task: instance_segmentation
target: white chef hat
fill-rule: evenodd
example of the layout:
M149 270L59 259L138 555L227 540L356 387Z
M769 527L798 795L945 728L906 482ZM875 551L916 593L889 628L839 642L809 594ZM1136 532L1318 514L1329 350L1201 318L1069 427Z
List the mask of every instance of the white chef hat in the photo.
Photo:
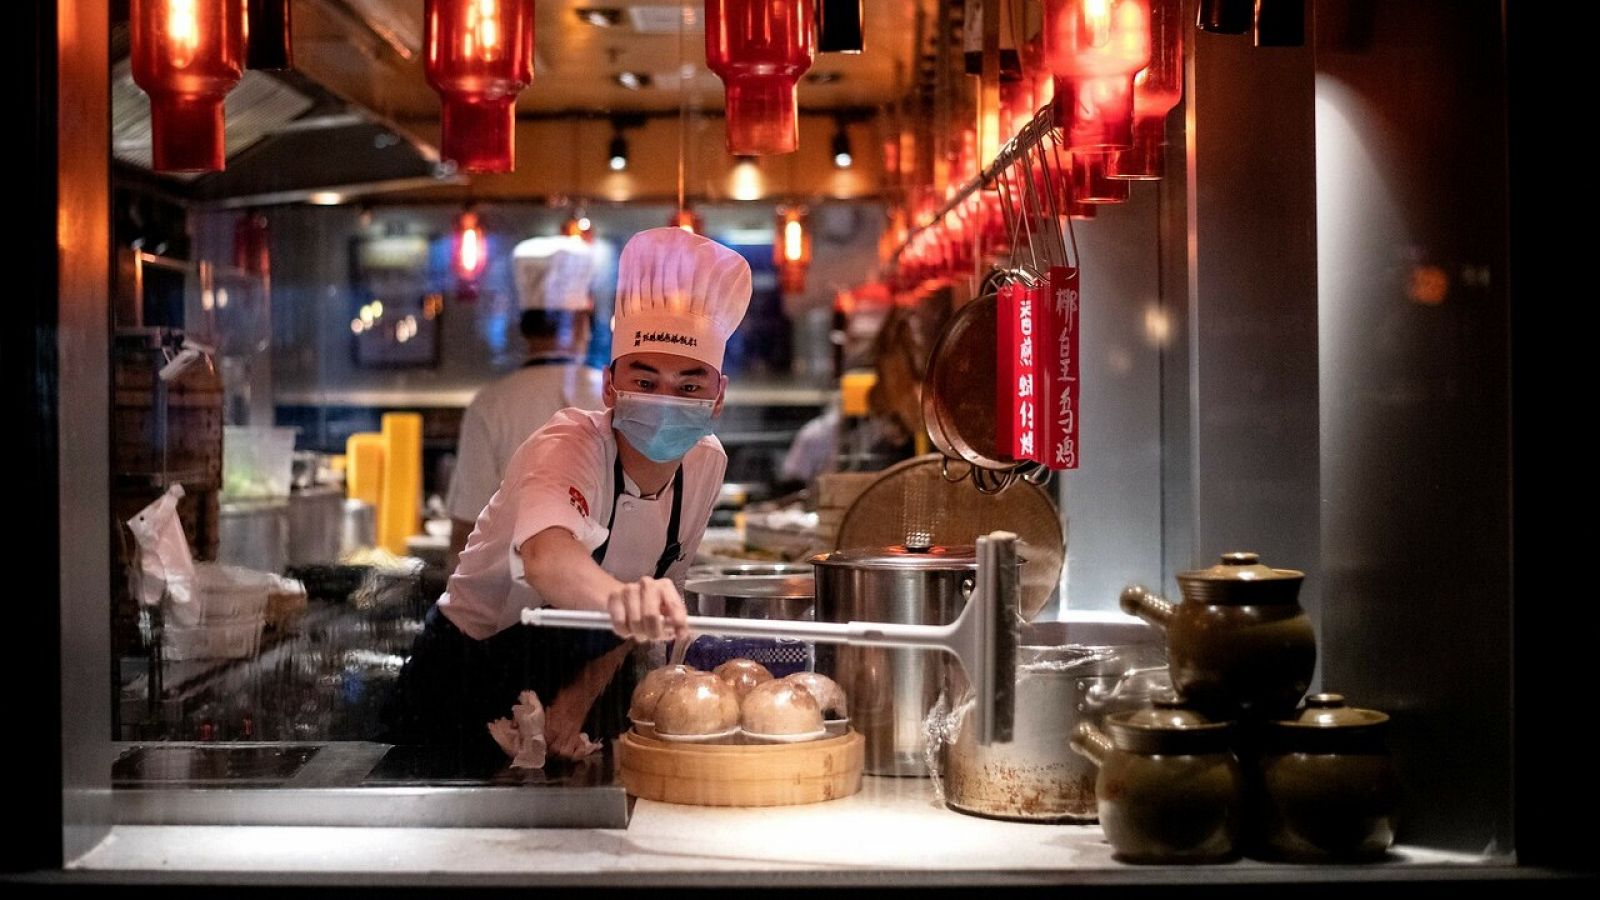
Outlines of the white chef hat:
M578 236L547 236L527 239L517 244L512 251L513 270L520 310L587 311L593 308L589 287L594 269L593 246Z
M750 265L738 253L706 237L674 227L662 227L638 232L620 252L612 348L612 360L633 352L663 352L693 358L721 371L726 343L745 315L752 294Z

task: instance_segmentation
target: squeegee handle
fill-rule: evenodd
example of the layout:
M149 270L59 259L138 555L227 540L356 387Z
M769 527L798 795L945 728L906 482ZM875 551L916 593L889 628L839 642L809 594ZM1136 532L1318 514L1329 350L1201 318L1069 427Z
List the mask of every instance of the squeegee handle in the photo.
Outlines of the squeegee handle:
M822 643L862 646L948 649L954 625L938 626L864 622L834 623L691 616L686 620L692 632L728 637L785 638ZM547 627L593 630L609 630L613 622L604 612L530 608L523 610L521 618L524 624Z

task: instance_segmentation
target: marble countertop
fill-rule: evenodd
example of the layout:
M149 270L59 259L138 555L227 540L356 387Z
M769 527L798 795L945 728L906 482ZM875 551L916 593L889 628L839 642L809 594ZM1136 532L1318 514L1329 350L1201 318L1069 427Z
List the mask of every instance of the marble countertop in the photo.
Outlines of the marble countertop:
M867 777L861 794L815 805L759 809L702 808L639 800L627 829L465 829L147 826L117 826L103 842L68 867L76 872L136 872L199 875L222 872L381 874L388 879L419 876L526 877L542 880L590 880L641 872L711 879L760 872L780 878L810 872L834 883L969 874L979 881L998 875L1011 882L1078 878L1163 881L1175 876L1232 881L1315 880L1334 876L1329 867L1275 865L1245 860L1221 866L1169 869L1130 866L1114 860L1098 826L1050 825L989 820L951 812L939 804L929 780ZM1468 876L1509 860L1399 846L1386 863L1337 869L1340 878L1393 878L1407 873Z

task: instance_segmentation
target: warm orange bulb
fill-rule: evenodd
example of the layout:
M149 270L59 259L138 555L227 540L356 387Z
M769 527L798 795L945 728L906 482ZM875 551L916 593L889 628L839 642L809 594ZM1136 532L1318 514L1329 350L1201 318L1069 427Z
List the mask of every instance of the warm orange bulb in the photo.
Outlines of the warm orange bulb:
M784 252L786 260L790 262L796 262L800 260L802 253L803 229L799 221L792 219L785 223L784 230Z
M796 293L804 290L805 278L811 259L811 246L810 237L805 230L802 212L797 209L780 210L774 244L774 262L779 274L781 290L787 293Z
M473 280L480 274L486 262L486 251L484 234L476 214L471 212L463 212L457 221L457 247L456 262L459 275L466 280Z

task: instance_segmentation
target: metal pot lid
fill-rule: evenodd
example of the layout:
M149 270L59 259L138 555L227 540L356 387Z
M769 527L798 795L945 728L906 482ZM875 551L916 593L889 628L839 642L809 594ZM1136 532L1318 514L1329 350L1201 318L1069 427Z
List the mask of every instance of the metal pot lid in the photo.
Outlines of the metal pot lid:
M747 562L749 563L698 564L691 567L687 574L690 581L736 577L742 578L801 575L809 578L814 570L810 564L801 562Z
M976 550L973 545L932 546L925 548L912 548L901 545L879 548L862 548L838 550L816 556L811 559L814 564L869 569L975 569L977 564Z
M1180 581L1191 580L1243 582L1302 580L1305 573L1294 570L1272 568L1261 563L1259 555L1253 552L1230 552L1222 555L1219 563L1208 568L1179 573L1177 577Z
M809 574L790 574L691 579L685 583L685 593L703 596L734 597L756 599L810 599L814 597L814 578Z
M1303 706L1293 718L1277 721L1275 725L1288 729L1340 730L1372 728L1386 723L1389 718L1387 714L1374 710L1349 707L1342 695L1334 693L1320 693L1306 697Z

